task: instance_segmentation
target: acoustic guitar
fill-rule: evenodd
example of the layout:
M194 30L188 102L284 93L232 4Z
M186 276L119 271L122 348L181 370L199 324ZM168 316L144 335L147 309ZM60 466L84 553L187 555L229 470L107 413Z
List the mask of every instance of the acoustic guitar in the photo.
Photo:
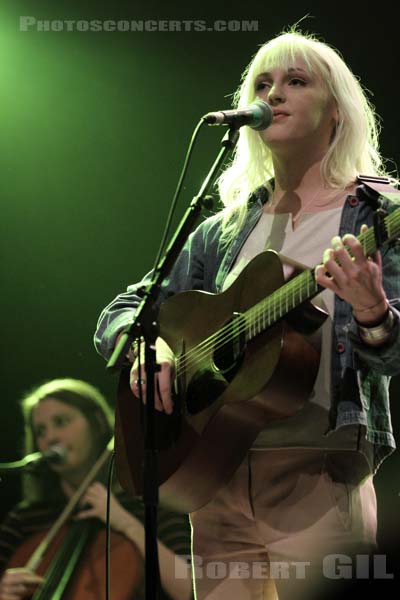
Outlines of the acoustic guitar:
M159 489L161 502L177 511L192 512L210 501L221 485L229 481L259 433L271 420L288 418L301 409L311 394L319 367L319 329L327 315L309 301L323 289L315 282L314 270L283 258L273 251L266 251L255 257L227 290L219 294L196 291L182 292L166 300L160 307L160 334L174 351L176 358L176 375L174 383L174 410L172 416L156 411L156 433L159 455ZM121 373L117 402L115 440L117 473L122 486L134 495L140 495L143 487L143 406L133 395L129 386L129 369ZM400 210L383 218L378 234L372 228L358 237L367 257L377 250L377 238L382 246L395 239L400 233Z

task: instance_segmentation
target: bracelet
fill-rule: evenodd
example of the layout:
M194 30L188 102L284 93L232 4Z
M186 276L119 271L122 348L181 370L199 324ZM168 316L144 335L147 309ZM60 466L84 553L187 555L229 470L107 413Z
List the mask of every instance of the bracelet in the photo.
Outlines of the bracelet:
M353 311L360 313L367 312L375 308L384 302L387 302L386 298L383 299L374 305L371 306L367 308L353 308Z
M383 343L388 340L393 330L394 325L395 321L394 316L391 310L389 310L383 322L375 326L369 327L358 323L358 328L360 337L364 343L372 345L379 345Z

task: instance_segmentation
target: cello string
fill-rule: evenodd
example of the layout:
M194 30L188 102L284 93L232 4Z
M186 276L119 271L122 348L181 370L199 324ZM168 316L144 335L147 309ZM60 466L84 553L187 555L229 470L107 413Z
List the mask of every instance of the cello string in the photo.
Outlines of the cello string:
M100 527L100 523L93 521L73 523L66 535L62 545L58 550L46 572L46 576L44 582L38 587L31 600L61 600L64 592L69 583L74 570L85 549L88 542Z
M110 445L114 446L112 437L106 448L91 468L82 482L71 497L67 504L45 537L35 550L25 566L25 568L35 571L48 547L61 527L70 515L81 497L107 459L110 453Z

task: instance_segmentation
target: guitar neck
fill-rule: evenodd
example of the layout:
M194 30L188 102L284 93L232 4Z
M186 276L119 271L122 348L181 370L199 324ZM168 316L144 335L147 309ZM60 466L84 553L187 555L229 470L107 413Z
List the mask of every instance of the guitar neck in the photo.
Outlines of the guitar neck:
M315 282L315 268L306 270L289 281L270 295L245 312L243 316L246 322L246 340L249 341L278 321L306 301L311 299L320 293L324 289ZM400 236L400 211L396 210L381 220L375 227L360 234L357 238L361 245L365 256L369 256L375 253L379 247L384 246ZM348 252L352 255L350 248L345 245ZM377 241L377 239L381 240L378 247Z

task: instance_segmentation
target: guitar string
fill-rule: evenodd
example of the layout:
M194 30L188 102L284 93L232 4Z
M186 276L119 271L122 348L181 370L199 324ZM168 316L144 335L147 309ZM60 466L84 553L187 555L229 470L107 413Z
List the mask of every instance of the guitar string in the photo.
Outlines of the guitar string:
M282 297L284 294L282 290L278 289L266 299L264 299L244 313L242 326L235 329L232 336L232 323L228 323L215 334L214 334L186 353L186 360L180 360L182 366L188 366L192 359L197 359L202 357L200 350L203 350L203 356L206 356L210 347L215 349L219 347L232 337L239 334L251 329L254 323L263 321L264 326L272 324L273 319L277 320L277 312L280 319L283 314L282 306L283 308ZM298 283L296 281L296 285L285 285L290 288L286 295L286 312L289 312L289 306L288 297L291 296L291 301L295 305L303 301L302 294L304 291L304 286L302 282ZM301 274L303 279L305 274L308 277L307 288L309 294L310 282L315 284L310 271L308 272ZM219 346L217 341L222 342Z
M184 355L177 358L177 376L192 363L197 362L209 354L210 349L216 350L221 347L228 341L236 338L247 330L251 333L253 327L255 336L259 330L262 322L265 330L265 322L269 326L278 313L280 319L283 315L282 296L286 296L286 313L288 306L288 297L292 295L292 301L297 303L290 310L308 298L303 298L300 303L297 294L304 292L304 284L303 279L308 279L306 292L309 296L310 278L315 287L315 281L312 274L314 269L302 273L271 294L268 298L263 300L243 313L243 322L241 326L233 328L232 323L228 323L219 330L192 348ZM360 235L358 239L363 247L364 254L371 254L376 248L374 230L370 229ZM396 211L384 220L388 233L388 240L391 236L391 225L400 224L400 215ZM270 318L273 312L273 319Z
M177 366L177 374L180 374L183 369L188 367L191 363L196 362L206 357L210 349L216 350L232 338L233 339L247 330L251 333L252 326L254 329L254 334L257 334L257 321L259 328L261 323L261 316L264 323L267 322L269 326L273 320L277 321L276 317L278 312L280 319L283 315L282 304L282 296L286 295L286 307L288 304L288 297L292 296L292 301L294 305L291 310L303 302L307 299L302 297L305 288L303 280L307 278L307 295L309 295L310 278L315 287L315 281L312 274L313 270L308 270L275 291L268 298L263 300L243 313L243 324L233 330L231 322L222 327L220 330L204 340L199 344L190 349L186 354L181 357ZM363 247L364 253L370 252L375 248L372 243L371 250L367 250L368 242L373 242L372 238L373 230L369 231L359 236L359 240ZM273 318L270 317L273 312ZM313 291L317 292L318 288Z
M260 314L261 309L263 311L265 307L264 303L260 303L254 307L255 311L251 309L247 312L248 318L248 326L251 334L251 329L254 328L254 334L260 333L261 323L261 317L265 326L265 314ZM362 245L364 254L371 254L376 248L374 231L371 230L360 235L359 240ZM315 286L315 279L310 280L309 272L306 272L304 278L307 285L306 295L305 299L310 298L311 294L318 290L318 286ZM292 302L294 306L299 304L303 300L302 296L304 291L304 282L299 280L299 288L293 290L296 295L299 291L299 298L293 297ZM391 227L392 223L388 220L386 224L388 227L388 239L392 237ZM281 305L282 298L278 298L279 306L278 313L281 318L283 311ZM273 320L276 320L276 307L273 303L269 310L273 309L274 313ZM394 225L400 218L396 215L392 220ZM289 312L288 302L288 298L286 294L286 312ZM313 283L314 288L311 293L310 287ZM348 248L352 257L353 256L351 250ZM260 310L256 311L259 306Z
M190 349L187 353L180 358L179 363L182 368L187 368L189 364L205 358L211 349L215 350L221 347L229 340L241 335L243 332L250 331L257 321L261 323L261 317L265 325L264 329L277 320L277 316L282 317L284 313L282 309L283 305L282 301L283 291L280 289L274 291L271 295L246 311L242 316L243 317L242 324L235 328L232 327L232 322L228 323L212 335L204 340L199 344ZM282 287L289 288L285 297L291 297L291 301L295 303L287 312L305 300L299 292L304 292L305 290L301 283L296 282L296 285L286 285ZM311 272L301 274L302 276L307 275L313 281Z
M268 303L264 301L244 313L242 323L237 327L233 328L231 323L224 327L224 335L212 336L207 339L207 344L204 344L200 352L198 347L195 347L188 357L186 354L186 360L180 360L181 367L187 367L192 363L204 358L208 355L210 349L217 350L221 347L228 341L237 338L244 333L247 333L246 341L248 341L277 321L292 309L299 305L312 295L310 289L313 285L313 292L318 294L318 288L316 285L311 273L308 273L307 287L303 286L291 286L286 297L286 301L283 303L283 292L276 292L276 298L269 298ZM288 299L290 295L290 302Z

